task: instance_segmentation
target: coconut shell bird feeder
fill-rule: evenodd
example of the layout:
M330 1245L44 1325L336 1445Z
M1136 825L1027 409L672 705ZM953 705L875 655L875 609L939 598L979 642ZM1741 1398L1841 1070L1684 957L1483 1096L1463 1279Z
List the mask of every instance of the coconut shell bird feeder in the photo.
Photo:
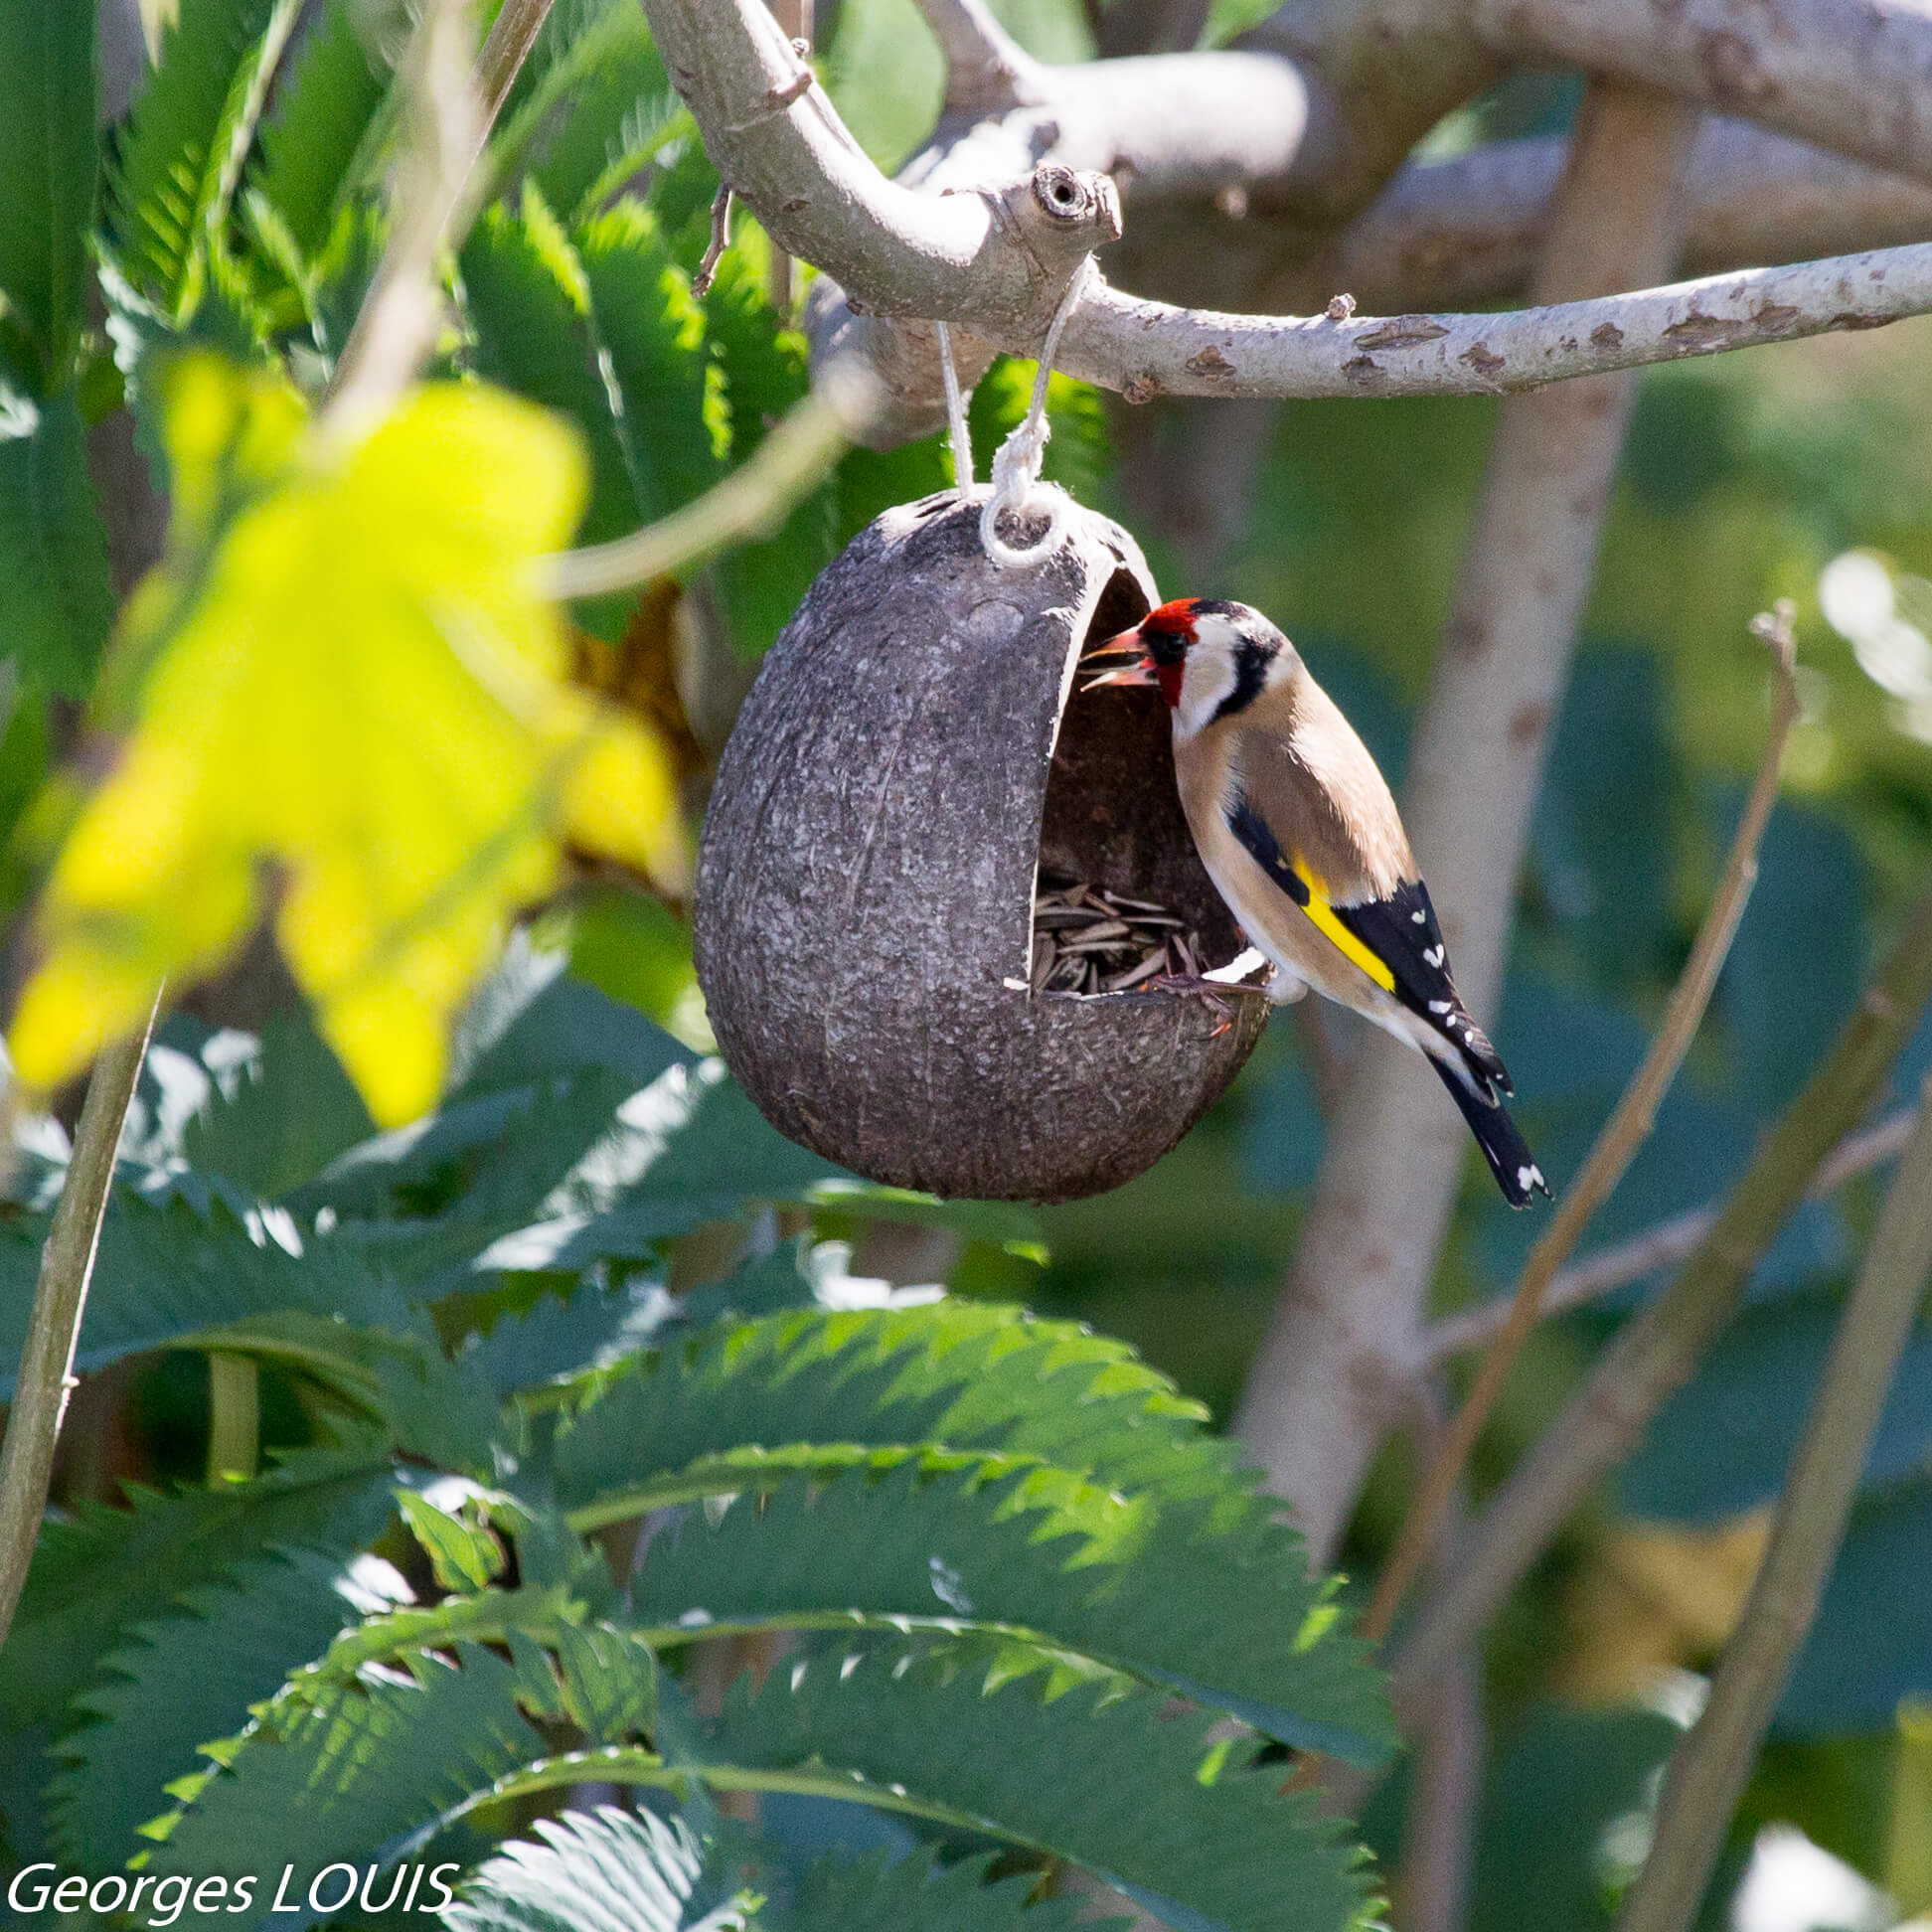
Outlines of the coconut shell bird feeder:
M1059 543L1028 569L999 568L982 548L979 508L948 492L886 512L822 574L766 659L722 758L702 840L696 888L696 960L714 1031L732 1073L778 1130L869 1179L945 1196L1057 1202L1101 1192L1135 1177L1173 1146L1231 1081L1266 1024L1263 1001L1231 994L1219 1013L1200 998L1148 986L1090 993L1035 990L1049 939L1036 933L1036 893L1053 877L1163 910L1205 971L1233 959L1242 939L1198 859L1176 794L1166 710L1156 691L1124 688L1075 696L1075 661L1087 644L1138 623L1157 598L1138 545L1112 521L1068 504Z

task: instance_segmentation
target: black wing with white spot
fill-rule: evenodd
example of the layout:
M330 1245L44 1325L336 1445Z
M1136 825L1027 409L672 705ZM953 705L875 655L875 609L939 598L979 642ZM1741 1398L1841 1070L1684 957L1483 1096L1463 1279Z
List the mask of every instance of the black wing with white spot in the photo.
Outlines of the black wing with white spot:
M1335 917L1390 970L1395 998L1456 1046L1489 1099L1515 1092L1508 1071L1491 1042L1464 1009L1450 976L1444 942L1425 884L1419 881L1402 883L1387 899L1334 904Z

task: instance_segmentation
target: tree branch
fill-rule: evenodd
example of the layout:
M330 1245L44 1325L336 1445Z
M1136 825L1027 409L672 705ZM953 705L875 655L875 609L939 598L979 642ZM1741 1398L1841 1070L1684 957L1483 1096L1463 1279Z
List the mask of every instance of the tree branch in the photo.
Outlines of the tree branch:
M889 345L895 322L938 317L994 349L1033 354L1078 256L1113 239L1119 222L1099 169L1118 171L1137 194L1209 195L1234 184L1333 219L1337 182L1361 177L1336 155L1349 146L1323 84L1289 60L1262 52L1155 57L1050 71L1051 102L951 134L891 184L866 159L767 11L748 0L644 0L661 48L724 180L754 210L779 246L816 264L833 282L818 297L814 330L821 346L865 354L908 405L883 431L894 439L937 425L939 392L929 344ZM1510 393L1566 379L1842 329L1871 327L1932 308L1932 244L1918 244L1498 316L1454 314L1343 319L1222 314L1144 300L1094 281L1068 323L1060 359L1068 372L1129 396L1301 397ZM1081 197L1049 208L1044 174L986 193L1045 147L1079 180ZM957 39L968 17L941 9Z
M1487 46L1515 64L1541 60L1619 75L1760 122L1885 168L1932 181L1932 12L1886 0L1783 0L1761 9L1731 0L1678 0L1667 8L1646 0L1473 0L1467 18Z
M1784 750L1800 710L1795 680L1795 607L1783 599L1774 616L1757 618L1752 628L1773 650L1775 692L1766 746L1716 891L1649 1048L1528 1259L1510 1312L1452 1422L1379 1576L1363 1629L1369 1641L1381 1640L1425 1559L1475 1444L1523 1345L1540 1319L1547 1287L1650 1134L1659 1108L1696 1035L1756 880L1758 850L1778 793Z
M1377 317L1248 317L1183 309L1095 286L1069 321L1058 361L1066 372L1141 401L1160 395L1302 398L1513 394L1578 378L1828 333L1872 328L1932 310L1932 243L1918 243L1508 312Z
M1663 1402L1680 1387L1736 1309L1753 1266L1817 1175L1823 1161L1864 1109L1932 993L1932 894L1915 905L1890 953L1826 1058L1760 1148L1690 1263L1669 1290L1647 1305L1620 1333L1481 1520L1469 1555L1446 1588L1426 1601L1391 1664L1398 1698L1430 1681L1484 1625L1601 1476L1624 1456Z
M122 1127L146 1050L158 999L138 1033L104 1049L97 1058L88 1085L66 1180L43 1251L36 1291L0 1460L0 1645L4 1643L30 1567L48 1492L59 1435L74 1382L73 1366Z
M1340 239L1333 271L1338 286L1356 294L1366 308L1463 308L1516 296L1528 281L1565 164L1568 141L1549 137L1494 143L1453 159L1405 165ZM1932 237L1932 188L1737 119L1712 116L1698 130L1688 177L1684 267L1699 274L1901 244Z
M1693 1254L1717 1220L1719 1208L1711 1206L1677 1214L1556 1274L1544 1295L1542 1307L1545 1318L1573 1310ZM1805 1199L1826 1198L1850 1180L1895 1157L1909 1141L1918 1116L1915 1108L1896 1109L1870 1127L1847 1136L1820 1166ZM1422 1371L1432 1370L1452 1356L1485 1345L1502 1330L1516 1301L1514 1295L1502 1295L1434 1322L1424 1334Z
M1902 1160L1859 1277L1847 1303L1786 1487L1763 1562L1737 1629L1724 1649L1703 1713L1673 1755L1658 1806L1655 1844L1618 1919L1619 1932L1682 1932L1692 1920L1793 1661L1815 1618L1886 1399L1932 1269L1932 1109L1922 1105L1918 1125Z
M1500 981L1516 880L1548 723L1562 686L1574 627L1589 582L1632 395L1628 378L1511 402L1502 411L1430 696L1418 724L1405 809L1468 1003L1480 1017L1492 1004ZM1422 1302L1469 1149L1465 1127L1414 1054L1377 1035L1362 1043L1344 1104L1332 1124L1292 1275L1278 1303L1235 1418L1235 1429L1293 1507L1316 1562L1327 1561L1376 1444L1409 1397ZM1678 247L1677 187L1691 122L1674 103L1599 86L1590 95L1536 292L1560 299L1645 282L1668 268Z
M946 64L945 112L980 117L1046 101L1049 90L1044 69L1006 32L983 0L919 0L920 10L940 46Z

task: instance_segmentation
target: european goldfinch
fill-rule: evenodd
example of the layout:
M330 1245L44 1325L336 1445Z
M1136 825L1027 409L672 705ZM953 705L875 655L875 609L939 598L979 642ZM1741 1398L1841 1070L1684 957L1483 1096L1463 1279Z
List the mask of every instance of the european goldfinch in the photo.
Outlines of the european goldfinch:
M1086 685L1155 685L1170 707L1178 791L1200 855L1218 891L1273 970L1267 996L1280 1004L1300 999L1308 988L1361 1014L1427 1056L1463 1113L1506 1198L1514 1208L1550 1191L1502 1100L1514 1091L1504 1062L1457 996L1438 923L1391 795L1368 749L1276 625L1247 605L1187 597L1163 604L1138 626L1088 651L1085 661L1131 659Z

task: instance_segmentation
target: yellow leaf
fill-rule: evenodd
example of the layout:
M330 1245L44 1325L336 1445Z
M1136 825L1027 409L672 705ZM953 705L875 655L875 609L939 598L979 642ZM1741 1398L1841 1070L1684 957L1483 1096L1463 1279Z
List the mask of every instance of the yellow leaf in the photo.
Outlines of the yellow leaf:
M22 1078L45 1088L136 1022L156 980L205 974L244 938L272 882L278 942L326 1033L382 1123L408 1119L435 1099L452 1013L493 957L513 912L555 885L564 836L642 866L670 889L685 884L687 860L671 761L654 735L564 682L568 645L557 612L536 592L532 560L566 543L584 501L584 460L568 428L536 408L481 386L433 385L414 391L365 442L344 454L301 430L285 388L198 354L174 366L164 397L178 507L167 560L131 600L116 649L134 721L118 761L80 815L56 861L39 916L44 961L25 990L9 1044Z

